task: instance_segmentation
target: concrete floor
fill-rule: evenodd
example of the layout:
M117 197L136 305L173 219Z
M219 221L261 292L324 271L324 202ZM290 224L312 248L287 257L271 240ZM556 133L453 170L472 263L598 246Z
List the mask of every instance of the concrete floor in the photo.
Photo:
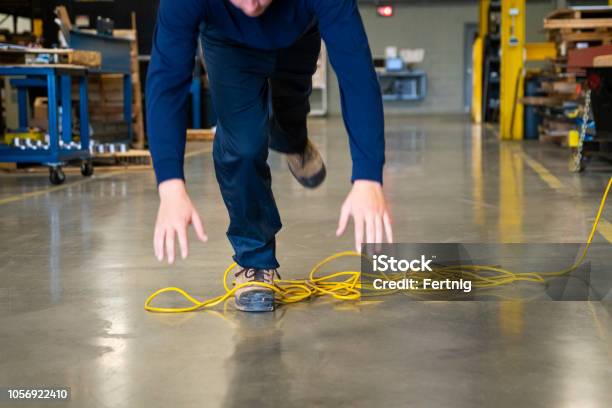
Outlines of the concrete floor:
M232 255L224 234L228 221L214 177L208 144L193 145L187 167L189 188L203 216L210 239L209 244L192 243L190 258L171 267L156 262L151 244L157 201L153 175L149 172L100 173L84 182L78 174L69 174L66 186L49 189L46 175L0 175L0 260L0 386L71 386L71 407L243 407L247 406L418 407L612 407L612 308L609 303L587 302L498 303L488 302L404 302L390 298L381 303L341 303L323 300L283 308L270 315L246 315L235 312L231 303L212 311L180 315L149 314L143 310L143 302L152 291L170 285L183 287L202 299L221 293L220 275ZM388 118L386 189L392 205L397 242L581 242L586 239L603 187L611 173L593 167L580 177L566 172L566 150L535 143L498 143L493 131L474 128L462 117ZM275 193L284 221L278 251L284 277L304 276L314 262L331 253L352 248L351 234L337 240L334 235L339 207L349 189L350 163L341 120L313 120L310 133L328 160L329 180L316 191L305 191L293 180L280 156L271 155ZM612 241L612 224L605 220L596 242Z

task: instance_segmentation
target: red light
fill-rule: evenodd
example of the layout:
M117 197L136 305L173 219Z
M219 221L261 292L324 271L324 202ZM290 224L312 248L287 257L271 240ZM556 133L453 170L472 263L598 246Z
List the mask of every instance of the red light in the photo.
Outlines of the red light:
M389 5L385 6L378 6L377 8L377 12L379 16L384 17L389 17L393 16L394 12L393 7Z

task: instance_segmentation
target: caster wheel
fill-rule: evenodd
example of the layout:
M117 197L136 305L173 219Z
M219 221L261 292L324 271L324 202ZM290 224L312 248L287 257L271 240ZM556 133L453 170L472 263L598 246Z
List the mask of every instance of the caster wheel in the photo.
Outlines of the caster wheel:
M88 160L81 162L81 174L85 177L89 177L93 175L94 173L94 167L92 161Z
M49 178L50 182L54 185L61 185L65 180L65 175L63 171L60 167L49 168Z

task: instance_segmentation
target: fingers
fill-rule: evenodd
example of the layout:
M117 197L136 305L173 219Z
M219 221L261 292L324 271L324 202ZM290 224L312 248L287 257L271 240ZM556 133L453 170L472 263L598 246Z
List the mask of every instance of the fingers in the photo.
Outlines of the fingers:
M197 236L202 242L207 242L208 238L205 233L204 227L202 222L197 212L195 210L192 215L192 223Z
M338 227L336 233L337 236L341 236L344 232L348 224L349 219L350 215L350 210L348 206L343 206L341 210Z
M154 249L156 258L161 262L163 260L164 256L164 235L165 237L164 229L157 227L156 227L154 235Z
M355 237L355 241L356 251L360 253L361 253L361 246L363 242L364 226L364 219L362 215L353 214L353 218L354 222Z
M376 216L371 214L366 216L365 220L366 228L366 243L374 243L375 241L375 223L374 219Z
M188 242L186 226L183 226L178 228L177 227L176 231L178 238L181 254L182 259L185 259L188 255Z
M380 251L382 247L381 245L383 241L383 221L381 216L377 215L374 219L375 235L376 251L378 252Z
M156 257L159 261L163 261L166 255L169 265L175 262L175 233L179 244L182 260L188 256L189 252L188 227L189 223L181 223L181 224L161 226L156 227L154 235L154 248ZM206 242L208 238L205 233L201 220L198 215L194 212L191 223L193 224L196 234L201 241Z
M388 212L383 213L383 219L385 230L387 241L389 243L393 243L393 239L392 222Z
M171 264L174 262L175 256L175 233L174 229L170 228L166 231L165 242L166 252L168 263Z

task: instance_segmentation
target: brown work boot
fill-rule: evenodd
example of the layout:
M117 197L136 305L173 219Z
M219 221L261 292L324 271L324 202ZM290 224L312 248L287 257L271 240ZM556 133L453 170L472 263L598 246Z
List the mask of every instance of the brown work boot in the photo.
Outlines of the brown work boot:
M275 307L275 299L273 290L257 285L252 285L238 289L235 293L235 303L237 308L242 311L249 312L264 312L273 311ZM275 274L278 277L278 272L273 269L264 269L244 268L235 273L235 286L246 283L257 282L262 282L273 286Z
M302 153L291 154L287 154L287 160L289 169L298 182L305 187L310 188L316 188L323 182L326 176L326 168L322 158L316 146L308 140L306 147Z

